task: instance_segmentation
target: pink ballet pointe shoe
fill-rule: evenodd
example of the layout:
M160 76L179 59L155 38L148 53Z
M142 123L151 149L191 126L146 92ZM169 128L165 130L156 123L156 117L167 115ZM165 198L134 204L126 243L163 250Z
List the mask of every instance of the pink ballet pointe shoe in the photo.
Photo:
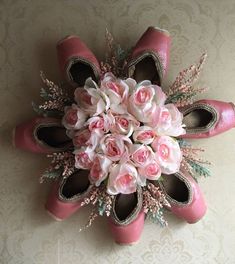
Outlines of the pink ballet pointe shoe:
M166 196L166 198L171 205L170 209L172 213L181 218L185 220L190 224L195 223L201 219L205 215L207 208L203 195L198 185L194 179L186 172L180 172L175 174L167 175L162 175L163 180L158 183L161 189Z
M161 86L163 78L166 74L168 69L169 61L170 45L171 39L168 31L160 29L156 27L149 27L142 36L137 43L133 49L127 66L128 76L134 78L138 82L145 80L149 80L153 83Z
M220 101L212 100L200 100L191 105L186 107L181 110L184 116L183 121L186 127L186 133L180 137L185 138L206 138L214 136L222 133L234 127L235 125L235 108L233 103L229 103Z
M66 129L61 125L61 120L53 118L37 117L27 122L22 123L15 127L13 134L13 145L18 148L29 151L37 153L49 153L58 152L66 150L72 146L71 140L66 134Z
M113 207L111 216L109 218L109 224L111 232L116 243L124 245L128 245L132 244L137 243L140 238L144 225L145 214L142 209L142 192L141 188L138 188L137 192L130 194L118 194L114 199Z
M95 56L85 44L81 41L79 37L75 36L68 36L58 42L57 47L57 52L59 64L60 69L65 78L74 86L84 86L86 79L90 77L97 82L99 79L100 71L100 67L98 62Z
M49 195L46 203L45 208L51 217L58 221L64 220L70 216L77 211L81 207L81 203L86 196L87 196L90 191L92 185L90 183L89 178L88 180L89 171L79 170L68 177L58 181L53 184L52 189Z

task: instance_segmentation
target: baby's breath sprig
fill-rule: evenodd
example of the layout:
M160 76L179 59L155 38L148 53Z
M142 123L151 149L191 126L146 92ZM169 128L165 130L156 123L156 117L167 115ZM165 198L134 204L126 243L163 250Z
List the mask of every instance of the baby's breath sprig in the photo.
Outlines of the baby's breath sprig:
M81 228L80 231L81 231L91 226L94 221L99 215L102 216L106 215L105 216L109 217L111 213L113 202L114 196L107 193L106 186L105 184L102 184L98 187L94 186L86 197L81 204L81 206L85 206L91 204L93 207L87 223L84 228Z
M168 207L169 209L170 205L162 191L161 192L160 188L151 183L148 183L146 187L143 187L143 205L144 211L150 219L161 224L161 226L167 226L168 224L166 220L164 219L163 212L164 206Z
M47 88L41 88L40 92L40 96L42 97L44 101L41 105L37 105L33 102L32 104L33 108L38 114L46 116L62 116L64 112L64 108L66 105L70 105L72 102L67 91L65 89L51 81L48 80L45 76L43 72L41 70L40 75L42 81L46 87Z
M192 177L197 181L198 176L201 177L199 176L207 177L211 175L209 169L204 165L210 165L212 164L208 161L201 158L200 157L200 156L205 150L201 148L196 148L192 146L192 145L188 143L186 145L185 140L180 140L179 142L181 149L183 157L183 159L181 163L182 168L188 172L189 172Z
M178 107L183 107L191 104L195 101L195 97L199 94L204 92L208 89L207 88L203 88L195 87L194 84L198 79L201 71L206 59L207 55L205 52L200 58L198 63L192 65L179 73L174 82L170 87L167 93L167 102L165 103L172 103L176 105Z
M73 153L68 151L69 152L63 152L48 154L47 157L52 159L50 165L41 176L40 181L41 183L45 181L47 179L55 179L61 176L63 177L67 177L71 175L75 170L75 162L74 155Z
M112 72L115 76L119 76L120 77L125 75L125 68L127 63L127 59L129 51L122 49L120 45L116 43L115 42L113 37L111 33L106 29L106 36L105 34L106 42L106 50L105 61L100 63L101 67L101 74L103 75L108 72Z

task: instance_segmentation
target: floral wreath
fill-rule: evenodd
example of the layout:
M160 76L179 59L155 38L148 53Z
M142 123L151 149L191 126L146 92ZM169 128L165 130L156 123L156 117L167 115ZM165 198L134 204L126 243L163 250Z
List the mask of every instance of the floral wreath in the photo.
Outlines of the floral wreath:
M93 220L99 215L110 215L114 197L120 193L127 194L134 193L138 187L143 189L143 210L150 218L164 226L168 224L164 218L163 211L164 207L171 207L160 188L152 184L152 180L161 182L161 174L166 175L176 173L183 167L196 180L201 176L207 177L211 174L204 164L211 164L201 159L199 154L204 150L193 146L181 137L185 132L182 113L177 109L193 104L196 95L205 91L207 89L194 87L194 83L198 78L207 54L202 55L198 63L180 72L171 86L164 93L160 86L153 84L148 80L137 83L133 78L126 78L124 70L128 53L115 44L111 35L108 31L106 35L107 45L106 61L101 63L102 76L99 85L89 77L86 81L84 87L77 87L72 98L63 85L57 85L47 79L41 71L41 78L46 87L42 88L40 95L46 101L39 106L33 103L33 108L38 114L46 116L61 116L63 125L67 130L67 134L72 140L73 146L70 150L47 155L51 159L51 164L41 176L40 181L43 182L47 179L56 179L61 176L67 178L77 169L90 170L89 179L93 186L89 196L84 199L82 206L89 204L94 206L86 227L90 226Z

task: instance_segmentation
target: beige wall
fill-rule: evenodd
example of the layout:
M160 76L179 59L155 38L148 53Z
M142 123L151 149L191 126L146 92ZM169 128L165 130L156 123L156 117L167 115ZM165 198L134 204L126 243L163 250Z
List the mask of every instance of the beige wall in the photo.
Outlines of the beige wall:
M235 263L234 251L235 247L235 164L235 130L209 140L199 140L194 143L205 148L207 158L214 164L211 168L213 177L206 179L202 179L200 183L208 203L208 211L203 220L194 225L187 225L168 214L169 228L164 229L147 221L140 244L130 247L121 247L114 244L111 238L104 218L100 219L87 231L78 234L79 229L86 221L88 209L61 223L53 222L46 214L43 207L49 186L38 184L38 176L48 162L46 158L14 149L11 145L10 133L15 124L34 116L30 106L32 100L38 101L40 87L39 70L44 70L48 77L56 82L59 78L55 47L55 42L66 34L78 34L101 59L104 53L104 35L106 26L124 47L131 47L148 25L156 25L167 29L171 32L173 41L171 53L170 71L165 83L166 86L173 81L177 72L199 58L202 52L208 51L208 60L204 68L199 84L211 88L203 97L235 102L235 2L231 0L133 0L129 1L119 0L87 0L83 1L75 0L30 0L0 0L0 103L1 107L0 116L0 263L22 264L97 263L176 263L213 263L230 264Z

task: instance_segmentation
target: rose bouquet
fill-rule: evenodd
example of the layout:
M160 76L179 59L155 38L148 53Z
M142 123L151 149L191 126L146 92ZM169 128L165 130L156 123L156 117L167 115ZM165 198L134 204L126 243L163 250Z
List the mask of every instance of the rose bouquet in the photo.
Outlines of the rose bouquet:
M137 83L134 79L128 78L124 80L116 78L112 73L106 73L101 81L99 86L91 79L87 80L84 87L78 87L75 91L75 102L70 106L65 108L65 113L62 123L66 127L68 135L72 138L74 147L75 163L75 168L80 169L90 170L89 177L91 182L98 187L103 182L107 183L107 192L113 196L119 193L128 194L136 191L137 185L145 186L147 180L158 180L162 173L167 174L178 173L182 159L182 154L178 142L174 137L180 136L185 133L182 122L183 116L174 104L165 104L166 100L166 95L159 86L151 84L150 80Z

